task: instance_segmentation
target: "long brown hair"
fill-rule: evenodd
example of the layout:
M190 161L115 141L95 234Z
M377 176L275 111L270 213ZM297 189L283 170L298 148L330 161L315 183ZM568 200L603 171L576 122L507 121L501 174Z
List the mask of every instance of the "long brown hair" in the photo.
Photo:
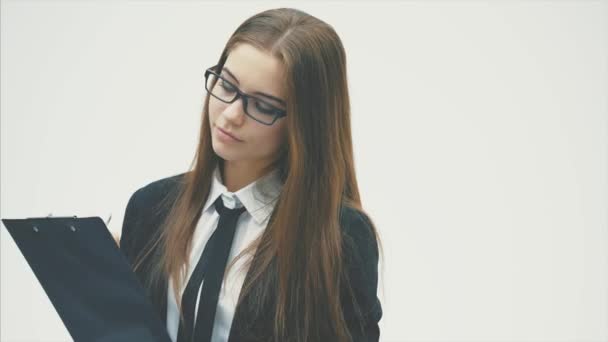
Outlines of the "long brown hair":
M265 231L230 263L229 270L240 257L251 256L243 266L250 268L239 298L239 304L247 293L254 293L255 308L262 308L268 296L276 296L273 338L278 341L347 341L351 340L341 306L341 287L348 277L343 261L344 251L339 218L342 206L353 208L366 215L376 239L381 246L377 230L362 208L355 171L351 131L350 104L347 81L345 52L339 36L330 25L300 10L288 8L279 8L265 11L252 16L243 22L230 37L217 64L220 71L231 50L238 44L245 43L267 52L282 61L284 69L287 103L287 141L274 163L266 171L278 167L283 186ZM159 247L162 256L152 267L148 286L170 276L178 306L181 313L180 289L183 285L193 234L211 187L212 173L216 166L223 167L223 160L217 156L212 148L208 108L209 98L208 93L205 97L198 147L189 172L185 173L176 196L156 238L137 258L135 268L149 255L152 248Z

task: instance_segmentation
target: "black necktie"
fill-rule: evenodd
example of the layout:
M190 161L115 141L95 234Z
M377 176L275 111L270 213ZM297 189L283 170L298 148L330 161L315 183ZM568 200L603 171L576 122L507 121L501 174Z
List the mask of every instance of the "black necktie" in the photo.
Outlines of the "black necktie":
M185 320L179 324L177 342L207 342L211 340L214 320L221 286L238 219L241 213L245 211L245 207L229 209L224 206L220 195L213 205L220 216L218 225L207 243L201 256L190 278L182 296L182 310ZM198 293L203 277L204 279L196 319L196 325L194 325L194 314Z

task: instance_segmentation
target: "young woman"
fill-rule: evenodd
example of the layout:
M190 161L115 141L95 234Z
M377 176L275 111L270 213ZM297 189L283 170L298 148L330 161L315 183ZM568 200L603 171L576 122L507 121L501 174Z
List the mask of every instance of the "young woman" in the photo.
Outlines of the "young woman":
M120 241L120 246L167 326L170 337L175 341L378 341L382 309L377 294L380 242L374 225L361 206L354 164L345 53L341 40L330 25L304 12L295 9L281 8L261 12L244 21L229 39L216 66L206 69L204 107L198 148L190 171L155 181L137 190L127 203Z

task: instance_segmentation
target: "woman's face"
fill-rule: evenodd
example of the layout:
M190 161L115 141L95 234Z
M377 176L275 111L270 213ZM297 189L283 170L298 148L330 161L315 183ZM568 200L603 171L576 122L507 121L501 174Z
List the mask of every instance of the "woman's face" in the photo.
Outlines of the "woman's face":
M279 118L270 126L261 123L246 115L244 111L242 97L231 103L225 103L210 95L209 104L209 116L213 148L216 154L226 161L231 161L264 167L274 161L280 149L286 142L286 125L285 118ZM285 102L284 86L282 82L282 65L279 60L263 51L259 50L251 45L242 43L233 48L229 54L220 75L244 92L250 94L267 102L278 109L285 110L285 105L261 93L278 98ZM220 129L229 132L239 140L229 138L223 134Z

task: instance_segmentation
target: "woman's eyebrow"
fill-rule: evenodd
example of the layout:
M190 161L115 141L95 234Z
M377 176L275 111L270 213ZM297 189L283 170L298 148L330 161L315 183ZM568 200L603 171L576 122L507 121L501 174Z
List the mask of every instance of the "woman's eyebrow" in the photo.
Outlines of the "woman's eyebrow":
M280 103L285 106L286 105L285 101L277 97L262 92L256 91L257 92L253 92L253 94L264 96L274 100ZM229 67L224 66L223 69L224 70L228 73L229 76L235 80L238 85L239 83L239 81L235 76L228 68Z

